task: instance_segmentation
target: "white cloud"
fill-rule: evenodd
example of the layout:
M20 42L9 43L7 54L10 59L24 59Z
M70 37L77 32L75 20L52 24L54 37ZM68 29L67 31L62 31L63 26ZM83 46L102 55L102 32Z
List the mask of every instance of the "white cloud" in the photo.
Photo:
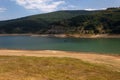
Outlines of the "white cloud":
M8 9L5 8L0 8L0 12L4 12Z
M88 9L83 9L89 11L100 10L105 10L106 8L95 9L91 8L86 8Z
M83 9L89 11L97 10L98 9L86 8L88 9Z
M39 10L43 12L50 12L55 10L61 5L65 3L65 1L63 0L57 0L59 1L51 0L14 0L18 5L22 6L27 9L32 9Z

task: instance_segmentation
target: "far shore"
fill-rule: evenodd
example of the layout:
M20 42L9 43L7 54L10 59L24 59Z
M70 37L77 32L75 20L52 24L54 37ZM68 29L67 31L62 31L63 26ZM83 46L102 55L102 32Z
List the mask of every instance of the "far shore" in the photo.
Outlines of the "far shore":
M70 38L68 37L77 38L120 38L120 34L110 34L112 35L108 34L96 34L98 35L92 34L0 34L0 36L25 36L38 37L36 36L40 37L38 36L45 37L52 37L65 38Z

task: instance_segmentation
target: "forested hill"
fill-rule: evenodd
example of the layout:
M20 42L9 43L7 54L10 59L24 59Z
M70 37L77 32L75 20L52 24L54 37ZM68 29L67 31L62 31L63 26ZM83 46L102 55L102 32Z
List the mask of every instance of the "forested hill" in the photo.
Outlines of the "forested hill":
M0 34L9 34L20 33L25 34L25 33L42 34L69 34L73 33L82 34L116 34L120 34L120 8L109 8L106 10L94 11L76 10L72 10L58 11L44 14L40 14L26 17L10 20L4 21L0 21Z

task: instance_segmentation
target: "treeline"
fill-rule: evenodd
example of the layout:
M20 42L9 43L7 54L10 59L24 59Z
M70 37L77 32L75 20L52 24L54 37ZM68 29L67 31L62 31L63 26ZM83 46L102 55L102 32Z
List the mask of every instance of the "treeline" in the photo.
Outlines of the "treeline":
M107 10L93 11L86 11L82 10L72 11L60 11L44 14L37 15L31 16L26 17L12 20L5 21L1 21L0 24L0 33L3 34L10 33L8 34L17 33L25 33L42 34L75 34L73 33L82 34L120 34L120 8L108 8Z
M75 17L71 19L58 22L55 24L53 24L55 28L56 27L60 27L60 26L65 28L66 30L65 32L69 33L73 33L86 34L107 34L105 33L114 34L120 34L120 8L110 8L104 11L101 11L93 14L87 15L82 15Z

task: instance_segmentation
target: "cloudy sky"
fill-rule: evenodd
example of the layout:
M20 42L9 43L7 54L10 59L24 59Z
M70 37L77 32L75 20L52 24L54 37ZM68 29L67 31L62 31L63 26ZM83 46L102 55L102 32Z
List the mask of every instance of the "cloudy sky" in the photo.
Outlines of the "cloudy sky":
M110 7L119 7L120 5L120 0L0 0L0 20L5 20L17 18L26 16L31 15L37 14L50 12L60 10L82 10L80 9L84 10L82 9L86 10L90 10L103 9Z

